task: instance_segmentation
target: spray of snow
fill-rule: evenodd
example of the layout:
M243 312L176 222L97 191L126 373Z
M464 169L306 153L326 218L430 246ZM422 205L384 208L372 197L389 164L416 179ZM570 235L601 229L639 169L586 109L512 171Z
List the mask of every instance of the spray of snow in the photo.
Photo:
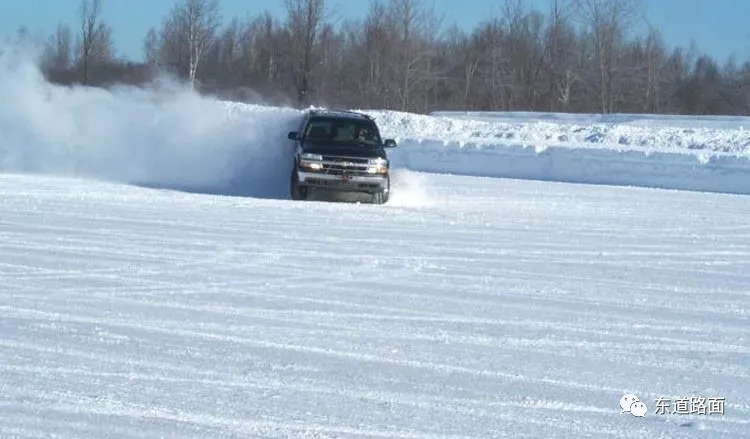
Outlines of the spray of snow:
M436 204L436 196L428 194L427 180L423 174L402 169L395 169L391 174L392 194L389 201L390 205L414 207L428 207Z
M144 87L120 86L107 89L77 86L65 87L48 82L39 68L31 48L18 45L0 47L0 171L93 178L146 186L216 194L276 198L288 198L288 177L291 170L293 149L285 134L297 126L301 113L296 109L228 102L199 95L188 88L165 77ZM425 199L413 174L395 173L393 203L403 205L422 205Z
M26 47L7 46L0 49L0 171L9 172L38 173L88 177L121 182L230 194L276 197L285 195L292 149L284 134L298 121L299 112L291 109L229 103L201 96L178 84L163 80L143 88L121 86L109 89L82 87L64 87L48 83Z

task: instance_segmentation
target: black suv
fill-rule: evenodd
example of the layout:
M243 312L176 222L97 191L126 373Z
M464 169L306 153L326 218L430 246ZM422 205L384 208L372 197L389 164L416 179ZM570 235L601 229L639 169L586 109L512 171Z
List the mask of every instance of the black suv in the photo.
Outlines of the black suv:
M337 191L370 193L373 203L382 204L388 201L390 190L389 161L384 149L395 147L397 143L392 139L382 140L376 123L370 116L356 112L340 110L309 110L304 116L297 131L289 132L288 138L295 141L296 149L290 185L291 198L295 200L307 199L311 188L320 188Z

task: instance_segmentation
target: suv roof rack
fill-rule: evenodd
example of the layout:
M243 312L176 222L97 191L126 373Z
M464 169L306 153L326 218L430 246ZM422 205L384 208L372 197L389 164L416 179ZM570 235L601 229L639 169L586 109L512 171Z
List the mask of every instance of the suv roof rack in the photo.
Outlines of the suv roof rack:
M370 120L374 120L370 115L363 113L347 109L329 108L319 108L310 110L310 114L319 115L327 114L331 115L340 114L344 114L356 117L364 118Z

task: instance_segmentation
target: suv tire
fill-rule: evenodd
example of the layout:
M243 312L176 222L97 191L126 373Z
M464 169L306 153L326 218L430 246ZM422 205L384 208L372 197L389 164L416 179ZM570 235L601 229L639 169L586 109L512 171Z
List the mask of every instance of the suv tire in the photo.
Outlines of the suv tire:
M386 190L378 192L372 194L372 202L375 204L384 204L388 202L390 193L390 177L388 177Z
M290 194L292 200L303 200L307 199L307 187L300 186L297 174L296 169L293 169L291 173L290 184Z

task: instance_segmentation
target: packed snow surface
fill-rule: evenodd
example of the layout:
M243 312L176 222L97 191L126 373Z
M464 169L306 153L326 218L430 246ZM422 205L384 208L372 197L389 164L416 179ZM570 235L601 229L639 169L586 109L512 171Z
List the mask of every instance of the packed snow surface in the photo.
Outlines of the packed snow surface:
M741 438L750 432L750 226L750 197L436 175L399 172L395 201L385 206L210 196L77 180L10 175L0 176L0 390L0 426L4 437L100 438L104 437L425 438ZM725 398L725 415L656 414L656 398ZM649 407L644 419L622 412L618 401L626 393L634 393Z

